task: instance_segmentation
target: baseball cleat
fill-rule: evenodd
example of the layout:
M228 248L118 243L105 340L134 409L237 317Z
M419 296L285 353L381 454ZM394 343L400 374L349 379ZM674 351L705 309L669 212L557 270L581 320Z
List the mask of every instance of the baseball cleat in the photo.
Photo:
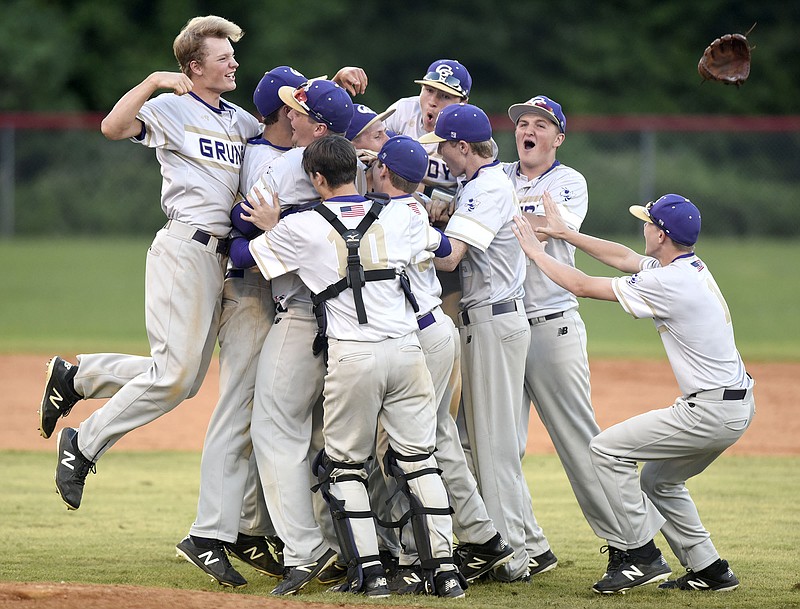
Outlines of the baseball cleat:
M390 580L388 585L390 590L395 593L403 595L414 594L423 594L426 592L425 581L425 577L420 566L415 565L409 566L400 566L394 576Z
M558 562L557 558L550 549L545 552L535 557L529 557L529 561L528 565L531 576L547 572L557 567Z
M363 569L363 580L361 586L357 588L358 582L358 578L354 582L346 581L330 588L329 591L333 592L361 594L373 598L388 598L390 594L386 575L382 565L374 565Z
M67 416L73 407L81 398L75 391L72 385L72 380L78 368L58 356L54 356L48 363L47 368L45 388L43 394L39 410L39 428L41 436L47 439L53 434L58 418Z
M739 585L739 580L731 570L727 561L720 559L708 567L696 572L688 568L686 574L674 580L665 581L659 585L658 589L665 590L674 589L696 591L706 591L727 592L735 590Z
M247 585L246 579L232 567L224 548L224 544L220 540L200 538L188 536L176 545L176 555L194 564L222 586L237 588Z
M457 570L451 570L449 571L442 571L435 575L433 583L434 589L431 593L443 598L461 598L465 597L465 589L467 585L463 578Z
M461 573L468 583L475 581L483 575L496 567L503 565L512 560L514 551L498 532L494 537L484 544L463 543L458 545L454 552L454 559Z
M226 543L225 546L230 554L249 565L261 573L277 578L281 578L283 574L283 565L278 562L272 555L270 551L270 547L265 537L251 536L239 533L236 543Z
M620 564L616 569L607 571L603 578L592 586L592 590L599 594L623 594L631 588L666 580L672 571L659 551L657 558L648 563L634 559L630 554L624 553Z
M77 510L80 506L86 478L90 470L95 473L95 463L85 458L78 448L77 441L78 430L66 427L60 431L57 438L58 460L55 472L55 483L57 492L69 510Z
M317 560L307 564L285 567L283 581L276 586L271 592L272 595L292 595L296 593L319 575L319 573L335 562L337 554L334 550L329 549Z
M330 585L346 580L348 571L347 567L336 562L335 562L328 567L319 572L316 578L318 582L324 585Z

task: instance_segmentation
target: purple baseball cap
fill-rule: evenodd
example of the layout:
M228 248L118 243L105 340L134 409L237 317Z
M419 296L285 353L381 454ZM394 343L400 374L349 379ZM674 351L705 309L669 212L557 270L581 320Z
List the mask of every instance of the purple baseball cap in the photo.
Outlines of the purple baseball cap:
M666 194L654 202L649 202L645 206L635 205L629 208L630 213L641 220L654 224L668 235L672 241L685 246L693 246L697 241L701 227L701 216L699 210L689 199L677 194Z
M354 107L353 117L345 135L346 138L351 141L360 135L377 122L383 121L395 112L394 108L387 110L380 114L376 113L366 105L360 104L356 104Z
M296 111L309 116L317 122L325 124L334 133L342 134L347 131L353 116L353 103L348 93L337 84L329 80L318 79L308 81L297 87L285 86L281 87L278 92L280 99L287 105Z
M530 99L523 103L515 104L509 107L508 114L512 121L516 124L521 116L528 113L534 113L542 116L555 123L559 128L561 133L565 133L566 127L566 118L562 110L561 105L549 98L543 95L539 95Z
M432 63L429 67L426 74L422 79L413 81L418 84L430 86L455 96L465 98L469 96L472 84L472 79L466 68L459 61L448 59L441 59Z
M412 183L420 183L428 171L428 154L419 142L405 135L399 135L391 138L383 145L378 155L378 159L391 170L402 178Z
M492 138L492 128L487 115L479 107L469 104L451 104L443 109L438 115L433 133L428 133L419 138L419 142L425 144L447 141L455 141L478 142L487 141Z
M257 86L253 95L253 101L260 114L265 117L271 114L284 105L278 94L278 90L283 86L288 86L295 88L299 86L308 80L304 75L288 66L279 66L265 73Z

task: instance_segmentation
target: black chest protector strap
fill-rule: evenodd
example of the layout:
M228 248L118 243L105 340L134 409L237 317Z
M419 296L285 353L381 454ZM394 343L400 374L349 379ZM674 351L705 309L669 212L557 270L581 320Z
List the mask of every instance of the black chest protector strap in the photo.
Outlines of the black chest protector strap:
M359 324L366 324L368 320L361 291L367 281L387 280L397 278L397 272L393 269L364 270L359 253L360 241L380 214L384 206L381 202L374 202L363 219L355 229L347 229L334 212L323 204L313 208L325 218L344 239L347 250L347 264L345 276L319 293L312 296L312 302L316 308L326 300L337 296L348 288L352 289Z

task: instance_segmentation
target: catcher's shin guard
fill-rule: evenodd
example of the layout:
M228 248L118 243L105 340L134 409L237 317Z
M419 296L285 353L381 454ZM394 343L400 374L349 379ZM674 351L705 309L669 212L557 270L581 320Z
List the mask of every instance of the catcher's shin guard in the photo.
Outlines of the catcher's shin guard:
M434 458L431 453L408 456L400 455L390 445L384 457L385 471L396 479L398 487L396 492L402 492L408 498L410 509L396 525L402 527L410 520L421 566L425 574L432 583L434 572L443 565L453 564L452 551L452 510Z
M377 538L373 519L374 515L369 506L369 500L366 490L366 472L363 463L351 464L332 461L322 449L312 462L312 473L320 482L311 488L313 492L319 491L329 507L335 532L339 543L342 561L347 564L347 590L354 592L360 591L365 583L364 564L380 563L380 556L377 550ZM345 506L348 502L363 509L348 511ZM351 473L338 473L343 471Z

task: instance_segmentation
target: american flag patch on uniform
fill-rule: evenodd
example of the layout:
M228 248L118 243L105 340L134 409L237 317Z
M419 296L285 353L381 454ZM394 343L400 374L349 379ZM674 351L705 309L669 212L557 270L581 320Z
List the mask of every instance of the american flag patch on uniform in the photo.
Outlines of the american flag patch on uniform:
M408 206L415 214L420 215L421 215L421 212L416 202L412 202L414 203L409 203Z
M341 217L356 217L365 215L364 206L360 204L349 205L340 207Z

